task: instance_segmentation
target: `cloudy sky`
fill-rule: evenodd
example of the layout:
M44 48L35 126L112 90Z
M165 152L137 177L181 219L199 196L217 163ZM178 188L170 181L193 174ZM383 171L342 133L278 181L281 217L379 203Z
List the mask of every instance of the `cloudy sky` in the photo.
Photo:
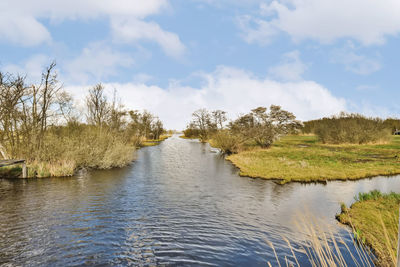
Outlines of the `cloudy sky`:
M42 69L55 58L60 79L66 89L75 95L77 100L82 99L90 86L102 82L110 93L115 88L126 107L133 109L146 109L158 115L168 128L182 129L190 119L190 113L199 108L227 110L232 118L257 106L280 105L293 112L302 120L312 119L337 113L344 110L375 116L400 116L400 0L277 0L273 1L253 0L122 0L1 0L0 8L0 71L27 74L30 82L38 82Z

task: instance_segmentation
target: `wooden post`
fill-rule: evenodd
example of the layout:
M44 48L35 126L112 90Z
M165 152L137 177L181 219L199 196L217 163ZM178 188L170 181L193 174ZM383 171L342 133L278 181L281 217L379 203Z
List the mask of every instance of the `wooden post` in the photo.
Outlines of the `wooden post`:
M27 168L25 160L22 165L22 178L27 178L28 175Z

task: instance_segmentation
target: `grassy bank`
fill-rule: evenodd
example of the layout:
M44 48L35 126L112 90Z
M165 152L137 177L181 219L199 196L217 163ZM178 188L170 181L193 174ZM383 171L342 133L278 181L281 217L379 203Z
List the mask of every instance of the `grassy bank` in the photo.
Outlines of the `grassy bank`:
M382 175L394 175L400 173L400 136L393 136L392 141L387 144L368 145L328 145L320 143L315 135L311 135L301 136L287 136L278 141L269 149L263 149L256 147L247 146L245 151L226 157L230 161L240 169L240 176L256 177L268 179L279 179L283 183L294 181L305 182L335 180L357 179Z
M123 167L131 163L134 159L135 146L127 142L123 141L123 137L116 134L107 132L101 133L89 131L84 126L81 130L82 137L63 135L63 137L50 137L47 139L48 151L52 152L48 158L42 158L42 160L27 161L28 173L28 178L61 177L73 176L79 168L98 169L107 169ZM21 176L22 170L20 166L12 166L0 168L0 177L13 178L17 178ZM156 146L172 135L163 135L158 139L143 141L138 147Z
M140 147L144 147L153 146L159 145L162 141L164 141L173 135L161 135L159 139L151 139L143 141L140 145Z
M396 260L398 237L399 208L400 200L400 194L390 193L392 194L382 194L376 190L369 193L359 194L356 200L357 200L349 209L342 205L342 213L337 216L337 218L341 223L346 224L352 227L356 238L363 242L372 248L378 259L378 264L381 266L396 266Z
M188 137L184 135L180 135L179 138L186 139L190 140L199 139L199 137Z

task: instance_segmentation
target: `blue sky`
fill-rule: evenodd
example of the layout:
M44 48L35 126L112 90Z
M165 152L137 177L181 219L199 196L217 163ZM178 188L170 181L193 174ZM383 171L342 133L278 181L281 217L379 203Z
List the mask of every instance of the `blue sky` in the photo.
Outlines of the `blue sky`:
M400 2L396 0L279 0L273 1L251 0L246 1L232 0L113 0L79 0L61 1L39 0L3 0L0 4L0 69L5 72L27 74L31 83L37 82L44 67L54 59L57 63L59 78L64 84L65 89L75 96L79 106L89 87L99 82L104 83L109 93L115 87L125 107L135 109L147 109L157 114L169 128L184 128L195 108L226 109L232 117L258 106L281 105L304 120L335 114L343 110L374 116L391 116L400 117L400 77L398 73L400 66Z

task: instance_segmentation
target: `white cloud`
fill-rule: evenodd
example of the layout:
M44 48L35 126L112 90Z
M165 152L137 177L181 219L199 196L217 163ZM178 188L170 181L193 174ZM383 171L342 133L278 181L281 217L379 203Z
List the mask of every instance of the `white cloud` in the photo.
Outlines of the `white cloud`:
M269 68L268 73L270 75L275 78L284 80L293 81L301 80L302 78L302 74L307 70L307 66L301 61L299 51L295 51L289 52L283 55L283 59L281 63L279 65Z
M237 17L237 23L242 32L241 36L246 42L251 44L254 43L258 43L262 45L266 45L270 43L272 39L279 31L268 22L261 19L257 19L247 15Z
M273 104L277 104L288 110L293 112L301 119L308 119L335 114L346 109L346 101L333 96L328 89L312 81L280 82L266 78L257 78L251 73L238 69L222 66L214 72L203 74L205 85L197 88L182 86L177 82L171 83L167 89L156 86L150 86L143 83L109 83L104 85L110 90L116 88L126 107L133 109L147 109L159 116L168 128L183 129L190 120L192 111L201 108L226 110L231 118L235 118L238 114L246 112L253 108L260 106L269 106ZM81 87L69 87L68 90L72 91L77 97L81 97L84 92Z
M103 17L110 19L115 36L124 37L126 41L136 41L144 39L154 41L160 44L166 53L173 56L181 55L184 49L183 45L176 34L164 30L157 24L153 22L144 22L143 19L150 15L156 14L169 6L167 0L148 0L144 1L138 0L74 0L64 1L42 0L2 0L0 3L0 38L6 41L22 45L37 45L42 43L51 41L51 36L48 30L40 21L49 19L51 23L57 23L67 20L80 20L95 19Z
M80 55L64 64L65 78L70 82L77 82L84 84L94 79L97 81L101 81L101 80L117 74L119 67L128 67L132 65L134 61L132 57L128 54L127 54L112 50L111 48L100 43L93 43L83 49Z
M25 61L18 64L8 64L1 68L3 72L7 72L13 74L18 74L23 76L27 75L28 82L32 83L36 83L40 82L42 75L43 70L44 71L45 67L49 65L52 60L46 55L41 54L37 54L29 58Z
M185 50L185 47L176 34L163 30L159 25L153 22L146 22L133 18L114 18L111 23L115 40L122 42L135 42L139 40L152 40L158 43L162 48L167 55L174 57L178 57L182 56Z
M387 36L395 36L399 34L400 30L400 1L396 0L383 0L379 1L373 0L304 0L275 0L268 4L261 4L261 13L268 17L262 22L258 22L257 25L262 25L249 30L253 36L257 36L260 42L265 42L264 38L271 39L270 33L273 29L287 33L295 40L312 39L324 43L329 43L341 38L350 38L358 41L365 45L378 44L384 43ZM263 31L267 31L267 35L263 34Z
M214 6L220 8L226 8L227 5L231 5L229 6L235 5L241 7L246 7L258 5L264 1L266 0L244 0L246 1L240 0L192 0L193 2L201 4L206 4Z
M151 81L155 78L154 77L145 73L139 73L135 75L134 74L133 81L136 83L146 83Z
M346 70L360 75L367 75L378 71L382 68L381 64L378 59L371 57L358 53L356 48L352 43L348 43L344 48L334 50L331 61L335 63L343 64Z
M12 14L3 14L4 10L0 12L0 39L3 43L6 40L26 46L37 45L44 42L50 42L51 38L50 34L46 28L32 16L15 16ZM1 9L1 3L0 6Z

